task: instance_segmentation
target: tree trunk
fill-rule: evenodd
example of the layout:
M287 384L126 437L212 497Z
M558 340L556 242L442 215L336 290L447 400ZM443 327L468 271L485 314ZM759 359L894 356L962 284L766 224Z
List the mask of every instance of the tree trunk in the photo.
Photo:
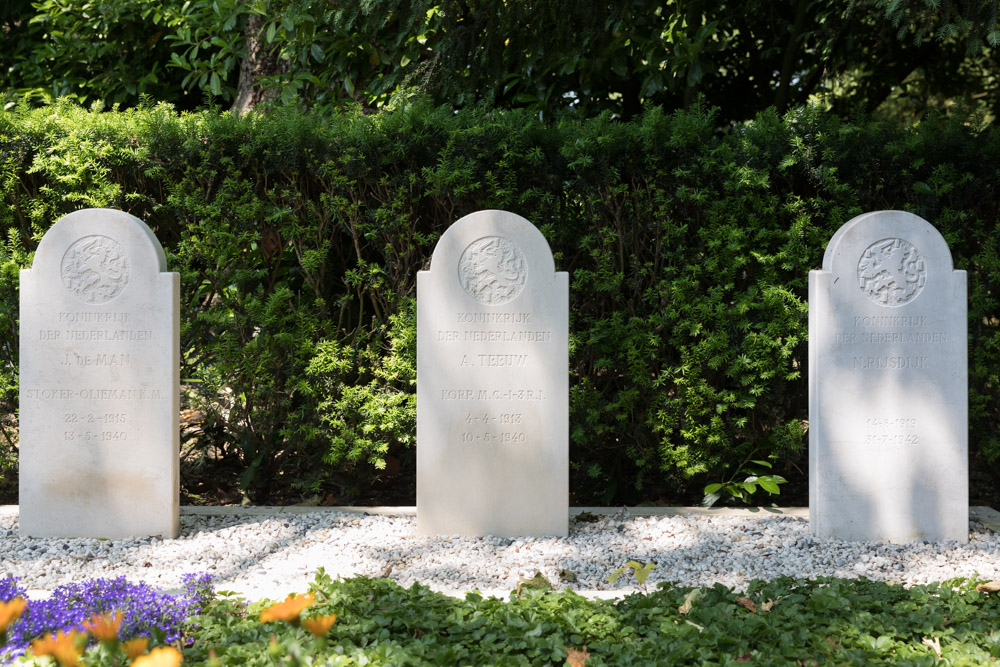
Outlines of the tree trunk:
M244 32L246 37L245 46L247 54L241 63L236 97L230 109L242 115L253 109L261 103L274 99L278 92L273 88L264 88L260 84L264 78L279 73L282 69L274 52L263 37L264 19L256 14L250 14Z

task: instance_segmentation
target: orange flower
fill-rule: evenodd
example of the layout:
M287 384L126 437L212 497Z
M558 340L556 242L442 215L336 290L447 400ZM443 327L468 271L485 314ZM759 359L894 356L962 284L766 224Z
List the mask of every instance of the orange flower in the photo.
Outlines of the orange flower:
M148 647L148 639L140 637L124 642L122 648L129 660L134 660L146 652Z
M161 647L152 650L149 654L144 655L137 658L132 662L132 667L176 667L182 663L182 653L175 648L171 647Z
M109 643L117 641L118 637L118 633L122 620L122 615L120 611L113 614L96 615L83 623L86 630L96 639L100 642Z
M304 609L315 602L315 597L311 594L304 595L289 595L285 601L274 605L264 610L261 614L260 619L261 623L266 623L274 621L279 621L294 622L298 620L301 613Z
M27 603L25 599L17 597L7 602L0 601L0 633L4 633L11 624L20 617L26 607Z
M53 656L61 667L77 667L81 651L77 644L77 639L86 636L77 630L73 629L66 632L60 632L54 635L50 633L43 638L34 640L31 644L31 651L36 656Z
M301 623L312 635L319 637L325 636L337 619L337 615L333 614L331 615L320 616L302 620Z

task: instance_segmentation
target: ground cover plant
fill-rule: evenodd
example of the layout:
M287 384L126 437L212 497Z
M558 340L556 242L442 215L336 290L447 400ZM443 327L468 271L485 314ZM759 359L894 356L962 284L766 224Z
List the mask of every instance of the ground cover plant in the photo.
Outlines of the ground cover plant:
M416 584L406 590L389 579L354 578L334 581L320 570L308 593L277 603L268 600L250 603L226 594L213 595L190 607L180 633L169 639L166 626L154 633L154 652L170 643L186 665L556 665L809 665L844 664L929 665L985 665L1000 660L999 583L962 579L909 587L893 582L823 578L811 581L787 578L751 582L747 590L737 592L720 585L699 589L662 583L657 590L610 601L589 600L571 591L554 592L536 576L504 600L468 593L464 599L448 597ZM98 666L124 664L123 655L103 643L92 643L78 664ZM16 664L53 664L52 659L25 655ZM5 596L16 590L16 583L0 581ZM79 600L78 617L96 609ZM23 616L6 627L11 634L25 621ZM75 621L68 621L63 630L78 628ZM0 607L0 626L6 620ZM148 657L132 663L143 666Z

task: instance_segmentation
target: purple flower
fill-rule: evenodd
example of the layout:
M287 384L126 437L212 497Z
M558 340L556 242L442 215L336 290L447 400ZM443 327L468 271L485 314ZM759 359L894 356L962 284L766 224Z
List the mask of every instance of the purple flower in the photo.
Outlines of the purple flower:
M7 602L17 597L26 598L26 591L18 585L19 578L13 577L6 577L0 580L0 601Z
M185 594L190 604L195 608L193 613L202 612L215 597L215 590L212 583L213 575L206 573L189 573L182 576L182 580L185 590Z
M210 574L192 574L184 577L185 593L177 596L159 592L143 583L130 583L123 577L66 584L55 589L49 599L31 601L23 615L8 628L8 644L0 649L0 662L8 661L23 653L32 639L48 633L73 629L83 630L83 622L96 614L118 612L123 615L119 635L122 640L144 637L171 644L178 639L188 618L199 613L214 597ZM23 595L14 578L0 579L0 595Z

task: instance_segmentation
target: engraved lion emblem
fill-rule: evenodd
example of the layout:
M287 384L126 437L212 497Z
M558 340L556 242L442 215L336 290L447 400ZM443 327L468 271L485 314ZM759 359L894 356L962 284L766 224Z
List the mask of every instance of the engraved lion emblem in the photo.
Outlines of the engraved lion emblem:
M506 304L518 296L524 288L527 274L527 262L520 248L507 238L495 236L481 238L471 243L462 253L458 268L460 282L464 290L482 304L494 306Z
M64 255L61 266L61 276L64 286L82 301L89 304L102 304L114 299L123 291L129 280L130 266L126 253L119 243L109 237L94 235L81 238L72 244Z
M923 258L917 249L907 241L899 238L891 238L881 240L871 245L862 253L857 269L859 285L871 300L883 306L896 307L912 301L921 291L926 281L926 266Z

